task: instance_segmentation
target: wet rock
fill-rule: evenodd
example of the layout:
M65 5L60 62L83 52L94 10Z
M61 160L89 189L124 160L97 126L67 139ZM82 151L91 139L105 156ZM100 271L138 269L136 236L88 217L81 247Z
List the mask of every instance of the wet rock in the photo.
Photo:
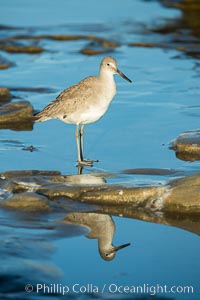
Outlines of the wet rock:
M199 214L200 212L200 174L170 181L169 184L170 188L169 190L169 194L165 199L165 205L164 209L168 212L180 212L194 214Z
M45 49L38 45L34 45L32 41L39 41L44 39L48 39L56 41L67 41L86 40L91 42L87 46L80 50L80 53L87 55L93 55L104 54L112 52L117 47L121 44L115 41L111 41L106 39L91 35L65 35L59 34L61 35L39 35L35 36L27 35L18 35L10 37L0 42L0 49L7 52L12 53L20 53L37 54L43 52ZM32 45L23 45L23 41L28 41L26 42Z
M15 65L15 64L4 58L5 57L0 56L0 70L4 70L9 68Z
M176 1L172 0L160 0L160 2L164 5L168 7L178 8L182 10L198 10L200 9L200 5L198 0L180 0Z
M44 51L44 48L43 48L39 46L29 42L29 44L28 45L17 41L18 42L15 42L15 38L14 40L11 36L10 38L0 40L0 50L10 53L21 53L34 54L38 54Z
M97 36L91 35L69 35L61 34L53 35L49 34L51 35L33 35L35 36L29 35L18 35L10 37L9 38L4 40L4 43L11 41L20 40L39 40L48 39L58 41L68 41L85 40L97 42L103 46L101 47L108 48L115 48L119 46L120 45L118 42L109 40L107 39L101 38Z
M21 149L24 151L29 151L30 152L37 151L37 148L32 145L28 146L26 146Z
M10 68L8 67L12 66L7 63L4 63L0 62L0 70L4 70Z
M93 186L105 183L105 179L98 176L93 176L88 174L78 175L70 175L62 176L57 174L53 172L48 172L44 172L40 174L35 171L32 175L28 175L28 171L20 172L11 172L7 174L3 172L0 176L0 188L11 193L20 193L28 191L32 191L37 192L44 187L45 191L53 188L61 185L64 186L72 187L76 189L76 187L85 186Z
M10 53L21 53L34 54L38 54L43 52L44 50L45 52L44 48L43 48L39 46L33 46L35 45L27 46L19 46L13 45L9 45L2 48L2 50L3 50Z
M1 173L0 174L0 179L2 180L6 180L14 178L27 177L27 178L33 176L46 176L50 177L53 176L60 175L62 174L58 171L52 171L34 170L18 170L16 171L9 171Z
M24 92L39 93L41 94L42 93L48 94L56 92L56 90L52 88L46 87L14 87L13 86L9 87L10 90L16 92L14 91L20 92Z
M134 43L130 43L127 45L133 47L137 47L152 48L169 48L169 46L164 44L151 43L145 42L136 42Z
M6 41L23 40L39 40L48 39L58 41L74 41L79 40L84 38L84 36L80 35L71 35L59 34L51 35L52 34L48 35L16 35L11 37L5 40L8 40Z
M186 152L176 152L176 157L181 160L186 161L191 161L189 162L200 160L200 154L198 153L191 153L193 154Z
M106 39L97 37L98 36L86 35L88 36L84 36L84 39L98 43L100 45L102 46L100 47L107 48L116 48L120 46L120 43L118 42Z
M192 131L189 131L181 133L176 140L172 141L171 146L170 144L170 149L174 150L176 152L176 156L180 159L188 161L193 161L200 160L200 130L196 130Z
M0 104L3 103L7 102L11 100L12 96L8 88L4 87L0 87Z
M2 125L0 121L0 129L8 129L16 131L32 131L33 129L33 123L28 121L28 122L26 121L21 123L20 122L18 123L6 123L8 124L2 123Z
M159 187L158 186L152 187L129 187L117 185L85 186L78 186L57 184L46 187L44 186L38 189L38 192L53 200L59 197L65 197L73 200L102 206L107 205L117 206L121 205L125 207L131 206L150 210L151 211L158 211L180 213L189 213L194 214L200 211L200 174L186 177L177 181L169 181L166 185Z
M135 187L126 187L117 185L89 186L68 186L60 184L61 185L54 185L47 187L49 188L44 187L39 189L38 192L52 199L56 199L58 197L66 197L66 198L91 204L100 205L132 205L139 206L148 207L154 202L154 206L156 205L155 201L163 195L164 189L162 186L161 188L155 187L147 187L143 188ZM160 203L159 208L160 210Z
M107 184L102 176L94 176L90 174L76 175L62 175L52 172L26 171L19 172L7 172L1 174L0 186L2 190L7 191L15 195L26 194L29 192L33 192L38 195L43 195L47 199L53 200L54 203L59 203L59 199L63 199L61 202L70 200L82 202L100 207L112 206L113 207L122 207L131 213L131 210L144 210L142 211L182 214L190 214L194 215L200 212L200 174L189 176L175 180L171 180L164 185L139 187L116 184ZM4 198L7 197L6 192Z
M120 44L119 43L114 41L110 41L106 39L100 38L93 36L87 36L84 38L93 42L91 43L79 51L81 53L85 55L93 55L104 54L108 53L113 52L115 48L119 47Z
M59 181L63 183L65 183L66 182L65 177L60 175L60 172L56 171L49 171L29 170L20 171L11 171L5 172L0 174L0 185L1 189L14 193L20 193L28 191L37 191L41 186L45 186L53 184L55 182Z
M33 124L33 108L31 104L27 101L20 101L18 102L14 102L3 105L0 108L0 129L4 129L7 128L15 130L32 130Z
M0 62L0 70L4 70L9 68L9 64Z
M189 48L184 46L184 42L183 40L181 45L177 45L174 40L173 44L171 41L171 44L151 43L141 42L129 43L128 46L132 47L136 47L153 48L170 49L174 49L178 51L183 52L188 55L190 55L194 57L199 58L200 53L199 52L199 47L196 45L191 45L189 51Z
M48 35L44 38L52 39L50 40L63 41L74 41L82 39L83 37L79 35L65 35L59 34L61 35Z
M57 35L34 35L36 36L28 35L19 35L13 36L3 40L1 40L0 45L0 49L7 52L12 53L22 53L37 54L43 52L45 49L38 45L34 45L32 41L39 41L44 39L48 39L56 41L69 41L84 40L92 42L84 48L80 50L80 53L87 55L95 55L104 53L108 53L112 52L116 48L120 46L120 43L115 41L110 40L91 35L67 35L59 34ZM23 45L24 41L28 41L26 42L32 45Z
M7 200L3 202L0 203L1 206L3 207L12 209L17 210L29 212L47 212L51 211L51 209L48 203L48 199L45 197L41 195L35 193L29 192L26 192L22 193L17 193L12 196Z
M85 48L79 51L81 52L79 53L90 56L95 55L104 54L109 53L113 51L113 49L105 49L99 48L101 49L96 48L98 49L90 48Z
M142 168L138 169L127 169L120 172L122 174L130 174L147 175L163 176L170 175L176 175L181 173L182 172L172 169L164 169L148 168Z
M120 172L119 174L134 175L144 175L149 176L147 175L153 176L172 177L184 177L194 175L199 173L198 170L184 170L168 169L150 168L138 168L136 169L127 169Z

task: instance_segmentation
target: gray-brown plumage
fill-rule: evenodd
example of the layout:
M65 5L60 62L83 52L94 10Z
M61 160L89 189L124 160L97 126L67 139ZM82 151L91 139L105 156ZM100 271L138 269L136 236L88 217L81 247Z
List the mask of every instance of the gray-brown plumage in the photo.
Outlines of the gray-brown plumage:
M101 61L99 76L91 76L84 79L77 84L70 87L61 92L55 100L48 105L40 112L35 117L35 122L42 122L50 119L57 118L67 123L76 125L76 140L78 155L78 161L79 165L92 165L93 161L83 159L83 132L85 124L95 122L103 116L107 110L112 100L116 93L116 85L113 76L114 74L118 74L125 79L131 82L122 72L117 69L117 64L115 59L111 57L106 57Z

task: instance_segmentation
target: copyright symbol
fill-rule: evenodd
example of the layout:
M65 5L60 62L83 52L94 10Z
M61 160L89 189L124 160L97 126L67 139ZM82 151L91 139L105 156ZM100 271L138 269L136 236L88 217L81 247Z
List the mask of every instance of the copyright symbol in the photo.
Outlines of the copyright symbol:
M33 285L29 284L28 283L25 287L25 291L29 293L31 293L33 290Z

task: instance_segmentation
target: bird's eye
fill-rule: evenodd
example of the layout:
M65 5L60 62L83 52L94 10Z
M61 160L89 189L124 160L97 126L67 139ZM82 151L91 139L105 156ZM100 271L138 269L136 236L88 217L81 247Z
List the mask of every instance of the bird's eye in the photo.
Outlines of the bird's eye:
M110 66L109 62L108 64L107 62L107 66Z

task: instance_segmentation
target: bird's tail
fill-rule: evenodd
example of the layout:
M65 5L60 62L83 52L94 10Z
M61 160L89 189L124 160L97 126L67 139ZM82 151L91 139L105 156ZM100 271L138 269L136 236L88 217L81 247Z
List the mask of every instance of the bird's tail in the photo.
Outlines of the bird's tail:
M39 112L34 114L34 121L35 123L39 122L43 122L49 120L50 118L46 115L44 115L43 111L41 111Z

